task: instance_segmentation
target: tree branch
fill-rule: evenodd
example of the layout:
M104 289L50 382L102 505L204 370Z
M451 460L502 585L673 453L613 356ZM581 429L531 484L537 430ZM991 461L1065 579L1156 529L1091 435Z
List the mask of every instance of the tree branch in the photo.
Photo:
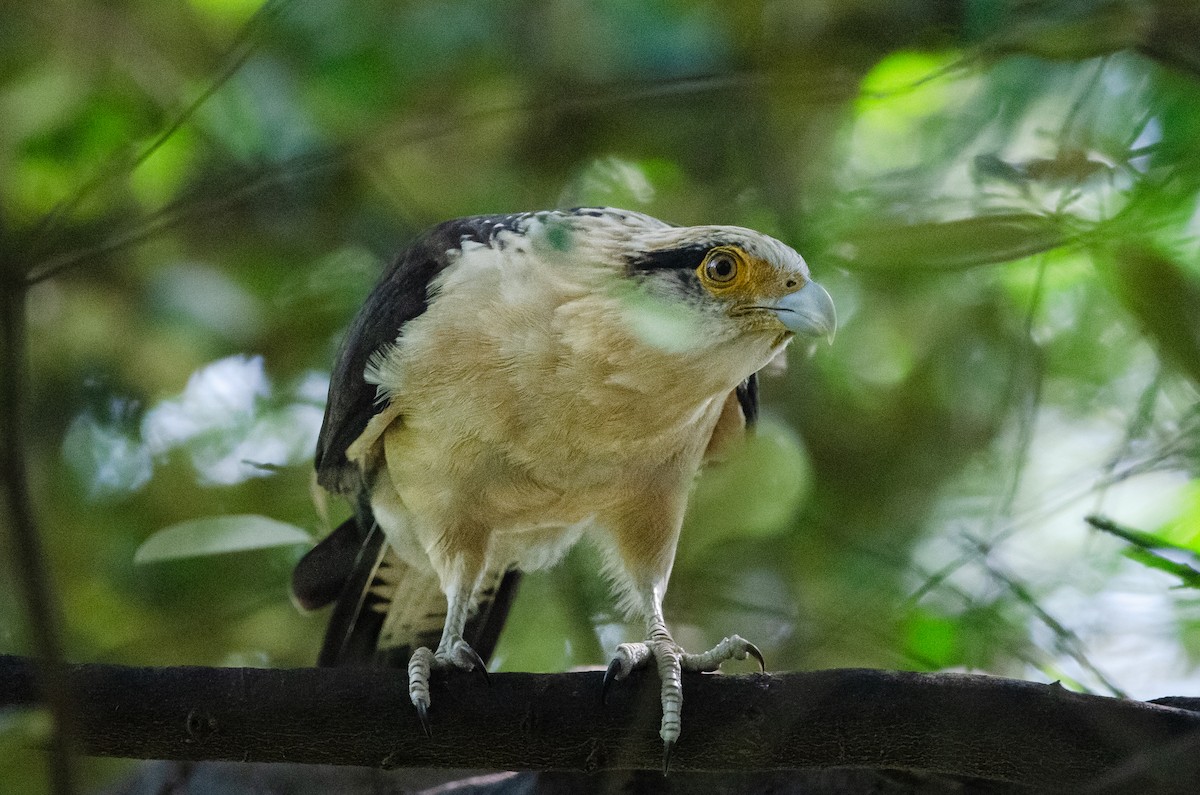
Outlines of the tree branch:
M457 674L435 681L432 739L425 738L409 702L403 672L376 668L304 669L142 668L78 664L67 671L79 741L90 754L153 759L294 762L385 767L468 768L551 770L657 769L662 764L657 681L645 676L614 686L607 707L600 704L601 673L493 674L490 686L474 675ZM772 675L685 676L685 730L670 762L674 771L863 767L939 773L1054 788L1076 788L1116 781L1148 790L1170 781L1200 781L1200 714L1168 706L1072 693L1058 686L976 675L911 673L848 669ZM0 656L0 707L35 703L38 692L31 662L20 657Z
M0 227L0 525L5 525L11 577L16 580L26 608L28 633L37 659L36 669L54 720L49 750L49 771L53 791L59 795L71 795L74 778L70 737L72 725L60 643L60 619L29 490L29 480L25 459L26 344L26 289L17 282L17 270L4 235L4 229Z

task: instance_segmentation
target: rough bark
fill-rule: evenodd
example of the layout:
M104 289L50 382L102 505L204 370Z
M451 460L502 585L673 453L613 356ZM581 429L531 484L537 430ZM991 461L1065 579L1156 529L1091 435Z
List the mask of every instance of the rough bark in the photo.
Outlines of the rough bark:
M435 681L432 738L425 738L409 702L401 671L365 668L309 669L138 668L80 664L68 670L78 745L87 754L149 759L296 762L374 767L455 768L558 771L657 770L662 765L657 681L650 676L615 685L605 706L600 703L601 673L492 674L490 685L477 676L454 675ZM1178 782L1200 783L1200 713L1169 706L1073 693L1058 686L976 675L916 673L849 669L768 675L686 676L685 731L670 760L673 772L855 767L941 774L1051 788L1134 786L1143 791L1165 791ZM35 703L38 699L35 675L28 659L0 656L0 707Z

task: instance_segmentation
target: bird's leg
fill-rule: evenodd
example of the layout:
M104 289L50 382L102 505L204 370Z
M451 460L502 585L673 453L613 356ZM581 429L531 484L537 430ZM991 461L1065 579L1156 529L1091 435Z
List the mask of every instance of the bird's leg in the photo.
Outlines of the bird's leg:
M653 598L649 600L651 607L646 641L639 643L620 644L606 672L603 688L605 693L612 681L624 679L633 671L647 666L653 661L657 669L661 683L662 719L659 733L664 743L664 772L669 762L671 751L680 734L683 697L681 675L683 671L716 671L725 660L754 657L765 671L764 659L757 647L737 635L725 638L712 649L700 654L686 653L672 638L663 619L660 599Z
M432 734L428 714L430 699L429 683L431 671L455 668L468 671L479 669L487 677L486 664L462 637L470 609L472 596L478 577L471 578L460 576L453 579L445 588L447 600L447 613L442 635L436 652L422 646L413 652L408 665L410 699L417 710L423 729L427 735Z

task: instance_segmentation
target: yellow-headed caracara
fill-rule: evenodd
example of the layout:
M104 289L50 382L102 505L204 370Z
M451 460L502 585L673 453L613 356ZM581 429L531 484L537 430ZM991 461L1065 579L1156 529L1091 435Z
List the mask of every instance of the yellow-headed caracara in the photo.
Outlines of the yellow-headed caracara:
M383 276L350 327L335 366L316 455L318 483L353 500L357 513L300 561L292 584L297 601L308 609L336 602L319 662L406 656L411 700L428 732L431 670L482 667L493 646L518 572L551 565L584 535L603 550L619 604L646 623L645 641L618 646L604 685L652 663L662 680L662 737L668 755L681 730L681 670L714 670L727 658L762 657L754 646L734 634L706 653L688 654L673 641L661 608L692 484L709 450L753 422L757 409L756 373L794 338L829 338L836 327L833 303L796 251L769 236L733 226L677 227L636 212L588 208L459 219L438 225L403 253Z

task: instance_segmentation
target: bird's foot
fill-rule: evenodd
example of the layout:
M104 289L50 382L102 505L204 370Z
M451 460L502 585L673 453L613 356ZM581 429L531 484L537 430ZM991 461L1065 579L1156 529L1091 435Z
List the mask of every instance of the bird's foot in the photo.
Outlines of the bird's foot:
M459 636L440 646L437 653L426 647L420 647L413 652L408 665L410 698L417 711L423 730L427 736L431 736L431 726L428 713L431 701L429 684L431 672L437 670L447 670L456 668L464 671L479 670L487 680L486 664L467 642Z
M623 680L635 670L648 666L653 659L661 681L662 719L659 733L664 743L664 774L669 764L670 753L681 732L681 715L683 698L681 677L682 671L716 671L724 661L732 659L741 660L752 657L758 661L761 669L765 671L763 656L755 645L736 635L725 638L711 650L697 654L686 653L669 635L657 633L644 642L620 644L606 672L602 689L602 698L606 697L611 682Z
M699 654L685 654L682 662L683 670L690 671L706 672L718 670L721 664L728 660L744 660L751 656L758 662L761 672L765 672L765 661L761 652L756 646L738 635L734 635L725 638L710 650Z

